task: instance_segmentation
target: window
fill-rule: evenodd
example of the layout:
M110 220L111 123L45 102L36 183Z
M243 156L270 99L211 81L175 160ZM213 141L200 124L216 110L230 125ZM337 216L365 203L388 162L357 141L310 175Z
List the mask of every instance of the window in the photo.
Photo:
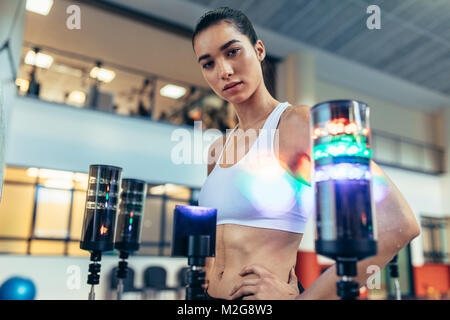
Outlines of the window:
M425 262L432 263L448 263L450 254L449 250L450 246L450 218L439 218L427 216L422 216L421 219L422 230L423 246Z
M88 175L83 173L35 168L23 168L9 166L5 167L5 175L2 200L0 206L0 253L38 255L56 255L89 256L89 252L80 249L79 244L84 215ZM149 184L141 236L141 245L137 255L170 255L172 235L173 211L176 204L186 204L195 203L195 198L199 190L172 184L165 184L161 185ZM113 251L105 254L114 254Z
M443 149L437 146L396 135L377 130L372 130L372 139L373 157L375 162L388 166L391 166L407 170L431 174L443 173L443 159L444 153Z

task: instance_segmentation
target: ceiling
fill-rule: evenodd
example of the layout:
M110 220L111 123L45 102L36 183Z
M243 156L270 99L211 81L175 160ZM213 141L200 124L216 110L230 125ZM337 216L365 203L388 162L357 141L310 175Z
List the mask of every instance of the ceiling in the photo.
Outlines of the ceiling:
M57 0L48 16L27 13L24 41L89 56L108 62L186 82L206 88L208 87L195 60L189 35L198 19L206 10L224 5L239 9L248 15L272 56L283 58L289 53L304 49L312 50L317 56L317 74L319 78L390 100L404 106L429 111L450 105L450 0L320 0L150 0L79 0L75 2L81 7L82 21L81 30L70 30L61 27L67 19L66 8L75 1ZM381 30L369 30L366 25L367 5L376 4L381 8ZM142 85L142 77L138 77L138 83L127 87L119 82L119 78L109 85L122 93L123 99ZM144 19L134 19L140 15L161 19L159 27L150 26ZM136 14L126 15L127 10Z
M81 30L70 30L65 27L67 17L66 8L75 2L66 0L57 0L54 4L49 14L45 16L26 11L26 15L22 53L22 62L26 54L34 45L38 45L43 53L51 55L55 61L49 69L38 69L37 80L41 84L40 99L61 103L67 102L65 94L75 90L87 93L93 82L88 75L97 60L101 60L105 68L115 71L116 76L112 82L102 84L100 90L114 96L114 104L119 107L116 112L120 114L136 113L139 96L144 96L143 101L145 108L149 109L149 87L142 91L144 79L152 75L160 76L155 87L155 107L152 118L157 119L162 112L173 114L189 101L197 99L199 94L205 95L210 89L204 80L192 49L190 40L174 33L151 27L146 24L113 14L92 6L81 4ZM158 91L168 83L180 85L189 90L192 85L205 89L177 100L161 96ZM18 78L28 79L31 67L22 63L18 72ZM68 67L80 72L79 76L56 69L61 66ZM205 101L215 102L210 99Z
M384 0L380 1L370 0L323 0L319 1L303 0L232 0L228 1L206 0L183 0L209 7L215 7L225 3L246 13L253 23L286 36L358 62L450 96L450 0ZM370 14L366 13L367 6L377 4L381 10L381 30L369 30L366 25L366 21Z
M149 1L133 0L96 0L97 3L104 3L157 17L176 25L192 30L197 20L206 10L225 5L242 10L252 21L260 37L266 41L269 54L282 58L295 50L309 49L317 53L317 69L318 77L373 94L411 108L427 111L450 105L450 0L323 0L319 1L307 0L156 0ZM370 14L366 13L367 7L374 4L381 8L381 30L371 30L367 28L366 21ZM348 79L349 72L354 79Z

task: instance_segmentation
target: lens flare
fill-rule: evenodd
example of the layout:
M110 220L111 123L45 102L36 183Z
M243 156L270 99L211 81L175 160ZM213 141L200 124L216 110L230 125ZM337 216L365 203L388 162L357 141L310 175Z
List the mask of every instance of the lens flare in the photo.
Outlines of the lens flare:
M281 214L290 211L297 202L307 199L309 203L314 199L311 197L305 197L302 193L303 189L308 189L312 190L308 182L310 178L310 162L307 156L300 157L297 167L297 172L293 175L287 166L272 157L260 157L258 161L254 162L250 165L244 166L245 170L237 179L237 186L241 192L262 215L272 215ZM309 213L310 211L305 212L305 214Z
M381 175L375 175L372 180L372 184L373 192L372 190L373 199L376 204L384 200L388 194L389 192L389 185L386 179Z

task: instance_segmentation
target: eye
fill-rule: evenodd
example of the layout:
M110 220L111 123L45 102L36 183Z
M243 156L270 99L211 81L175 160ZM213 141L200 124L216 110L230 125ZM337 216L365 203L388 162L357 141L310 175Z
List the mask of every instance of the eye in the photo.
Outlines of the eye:
M234 49L233 49L228 52L228 56L232 56L234 55L239 51L241 50L237 48L236 48Z
M210 62L206 63L202 66L204 69L208 69L209 67L212 63L213 62Z

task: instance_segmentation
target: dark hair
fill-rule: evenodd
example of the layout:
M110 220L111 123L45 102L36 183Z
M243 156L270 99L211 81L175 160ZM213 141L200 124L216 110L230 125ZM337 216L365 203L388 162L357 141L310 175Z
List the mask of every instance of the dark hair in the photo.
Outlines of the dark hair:
M195 38L198 34L212 25L216 25L223 21L234 25L237 30L244 35L246 35L253 46L255 45L258 39L257 35L250 20L248 18L244 13L238 10L227 7L219 7L219 8L209 11L202 15L196 25L192 37L192 45L194 48L194 42ZM271 94L274 95L273 74L273 66L267 64L266 59L264 59L261 63L264 81Z
M255 31L252 24L248 18L245 14L238 10L227 7L221 7L214 10L206 12L199 20L197 23L192 36L192 46L194 46L194 41L197 34L211 26L218 24L222 21L224 21L234 25L238 31L247 36L250 41L252 45L255 45L258 39Z

